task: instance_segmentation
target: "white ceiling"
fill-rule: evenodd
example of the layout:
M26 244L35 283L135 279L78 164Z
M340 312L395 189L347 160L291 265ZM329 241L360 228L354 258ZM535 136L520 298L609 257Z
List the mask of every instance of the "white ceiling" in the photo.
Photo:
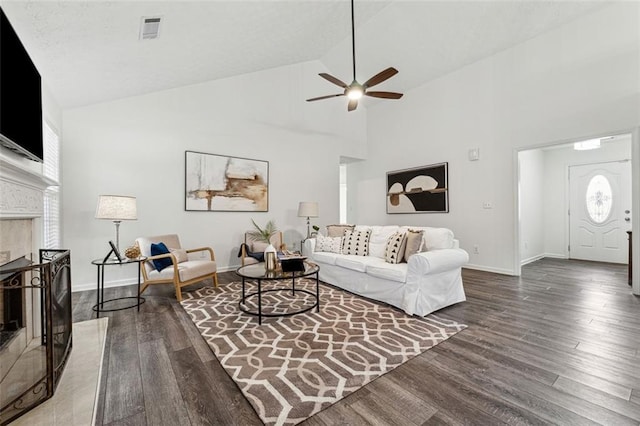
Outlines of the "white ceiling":
M348 0L230 1L70 1L66 2L1 0L0 4L28 50L51 91L62 107L75 107L312 60L321 60L333 75L348 83L351 81L350 8ZM528 1L516 0L486 1L355 1L357 78L361 82L392 65L401 72L379 89L403 92L471 63L548 31L605 5L604 1ZM139 41L141 16L163 16L159 39ZM309 93L304 96L310 97L333 93L327 82L327 93Z

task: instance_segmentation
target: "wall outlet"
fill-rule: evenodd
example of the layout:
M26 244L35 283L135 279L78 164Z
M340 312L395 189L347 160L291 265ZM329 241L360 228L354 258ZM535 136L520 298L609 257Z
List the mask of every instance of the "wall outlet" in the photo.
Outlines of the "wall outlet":
M487 201L483 202L483 208L486 209L492 209L493 207L492 203Z
M479 254L479 247L478 245L474 245L473 248L473 253L475 254Z

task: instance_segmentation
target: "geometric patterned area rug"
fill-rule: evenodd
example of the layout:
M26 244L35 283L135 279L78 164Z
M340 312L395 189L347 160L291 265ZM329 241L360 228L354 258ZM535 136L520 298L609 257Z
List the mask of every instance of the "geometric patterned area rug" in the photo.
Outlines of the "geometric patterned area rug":
M320 312L314 310L288 317L264 317L260 326L257 317L242 312L238 306L241 296L241 282L234 282L217 288L205 287L193 292L183 293L182 305L228 374L237 384L264 423L277 425L296 424L324 409L370 382L464 329L464 325L432 315L425 317L409 316L397 309L377 303L327 285L320 283ZM290 292L269 292L263 299L263 307L269 303L279 309L291 303L305 305L309 300L288 300ZM315 295L315 280L298 280L295 288L307 289ZM290 287L290 283L262 281L262 289ZM307 298L306 293L297 291L296 297ZM247 294L255 290L255 285L248 286Z

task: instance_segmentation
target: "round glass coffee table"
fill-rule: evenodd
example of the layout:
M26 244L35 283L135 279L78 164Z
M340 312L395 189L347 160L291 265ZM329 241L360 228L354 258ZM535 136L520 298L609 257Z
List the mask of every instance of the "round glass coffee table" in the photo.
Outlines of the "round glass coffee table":
M304 271L283 272L280 268L274 271L267 271L264 263L251 264L239 268L236 272L242 279L242 296L239 306L241 311L258 317L258 321L260 325L263 317L280 317L296 315L316 308L318 313L320 307L318 265L304 260ZM296 280L303 277L307 277L315 275L315 294L311 291L300 288L296 289ZM281 281L292 285L277 288L270 284L267 289L263 289L263 281ZM267 297L267 303L271 304L272 300L276 300L277 308L269 312L263 312L263 301ZM257 284L257 290L247 294L247 281Z

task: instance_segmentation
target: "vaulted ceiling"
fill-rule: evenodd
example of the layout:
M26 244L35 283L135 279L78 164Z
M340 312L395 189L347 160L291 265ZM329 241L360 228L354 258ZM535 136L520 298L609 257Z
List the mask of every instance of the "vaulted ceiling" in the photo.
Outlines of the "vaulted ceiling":
M332 74L348 83L351 79L350 4L348 0L230 1L49 1L22 1L2 0L0 4L25 45L56 99L64 107L75 107L307 61L320 60ZM515 0L485 1L355 1L357 76L362 81L391 65L401 72L379 89L405 92L459 68L555 28L607 4L602 1L531 1ZM142 16L162 16L160 37L154 40L139 40L140 25ZM308 98L326 93L307 93Z

